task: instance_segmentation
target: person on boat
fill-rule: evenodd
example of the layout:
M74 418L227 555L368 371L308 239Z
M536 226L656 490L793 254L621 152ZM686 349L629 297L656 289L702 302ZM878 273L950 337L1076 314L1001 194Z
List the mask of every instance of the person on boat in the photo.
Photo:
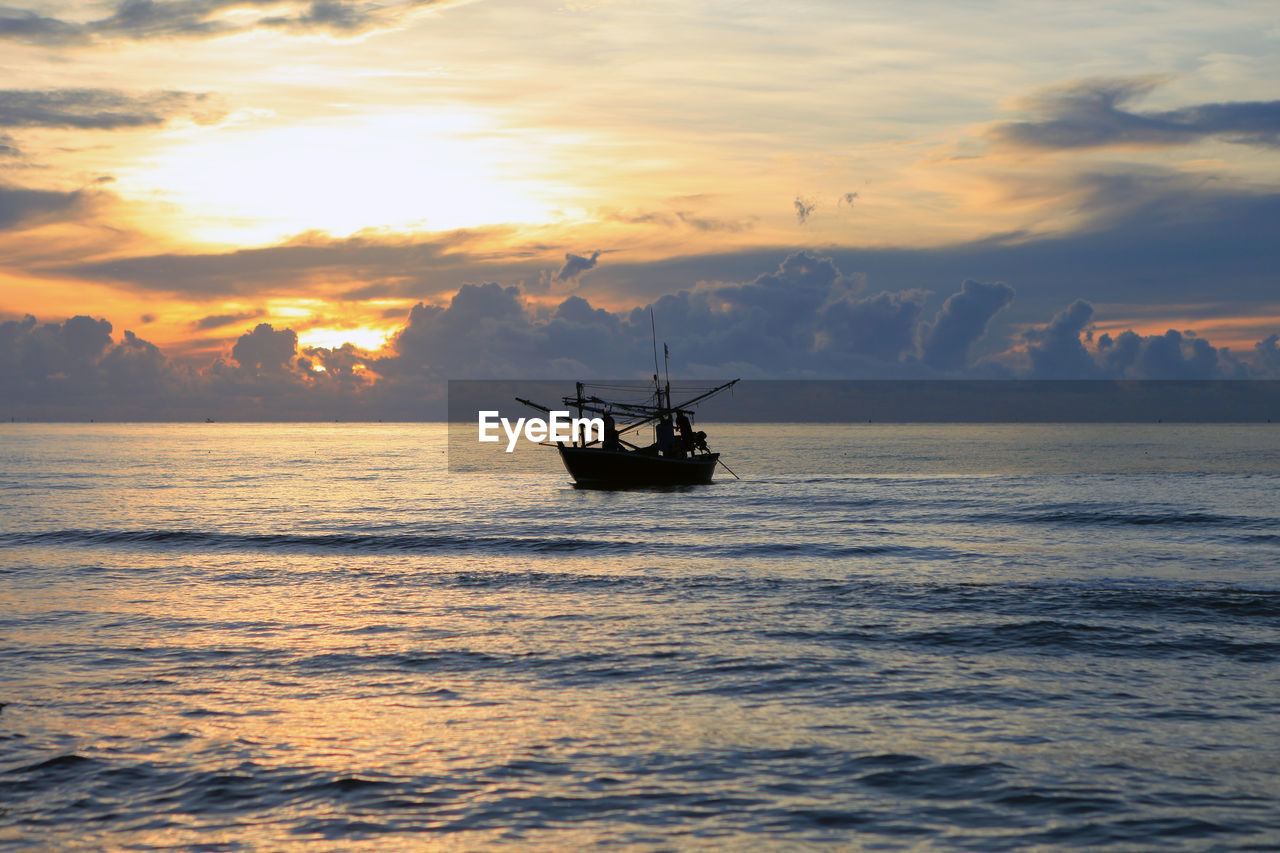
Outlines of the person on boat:
M692 426L688 417L684 411L678 411L676 415L676 428L678 432L678 438L680 453L682 457L693 451L694 447Z
M610 412L606 411L603 416L604 427L603 442L603 450L618 451L622 450L619 434L613 417Z
M696 431L692 437L692 451L696 452L711 453L707 444L705 431Z
M674 429L670 415L664 415L658 422L655 427L657 449L662 456L673 456L676 450Z

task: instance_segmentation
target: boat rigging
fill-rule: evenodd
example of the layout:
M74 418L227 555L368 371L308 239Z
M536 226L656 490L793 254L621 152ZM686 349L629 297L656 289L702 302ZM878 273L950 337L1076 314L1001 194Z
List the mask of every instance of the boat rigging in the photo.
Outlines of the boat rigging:
M641 402L601 397L596 391L620 393L639 390L633 385L602 385L577 382L574 395L562 397L562 405L577 410L580 419L588 413L601 416L605 424L603 437L571 443L559 442L555 445L568 472L578 486L597 487L704 484L711 482L717 464L736 476L707 445L706 433L693 428L694 407L701 402L734 386L738 379L715 386L673 405L669 380L663 385L655 371L653 385ZM654 428L654 443L643 445L622 438L651 423ZM550 408L517 396L517 402L549 414ZM670 355L664 344L664 354ZM657 358L655 341L655 370Z

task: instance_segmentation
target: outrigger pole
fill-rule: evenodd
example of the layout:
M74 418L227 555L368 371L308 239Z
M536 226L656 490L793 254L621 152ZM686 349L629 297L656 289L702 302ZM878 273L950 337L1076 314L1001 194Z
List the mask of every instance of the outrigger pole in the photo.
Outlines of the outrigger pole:
M678 405L665 407L658 407L658 411L649 413L643 418L620 429L619 434L632 430L672 412L677 412L686 408L736 384L740 380L736 379L709 390ZM583 410L593 412L604 412L603 406L608 402L596 397L584 398ZM633 413L638 414L637 409L642 410L649 407L637 407L613 404L615 410L631 409ZM598 406L584 405L587 403L594 403ZM545 411L550 411L542 407L534 406ZM516 398L521 402L527 401Z
M672 412L678 412L736 384L740 379L735 379L711 389L676 406L658 407L658 411L650 412L642 418L618 430L619 435L630 431ZM593 396L572 398L581 412L604 413L607 407L611 407L614 411L624 411L631 416L641 415L648 408L608 402ZM518 402L545 413L550 413L552 409L523 398L515 397Z

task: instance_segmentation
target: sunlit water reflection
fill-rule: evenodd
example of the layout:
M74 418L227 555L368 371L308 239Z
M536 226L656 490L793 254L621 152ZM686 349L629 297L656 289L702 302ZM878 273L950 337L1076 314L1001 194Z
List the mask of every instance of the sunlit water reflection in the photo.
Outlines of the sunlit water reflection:
M741 479L678 492L593 492L571 489L553 453L519 452L498 475L448 473L443 429L430 425L217 425L4 425L0 436L0 839L16 848L439 849L810 849L836 844L894 849L1052 847L1256 850L1280 845L1279 525L1280 441L1271 426L725 426L712 435Z

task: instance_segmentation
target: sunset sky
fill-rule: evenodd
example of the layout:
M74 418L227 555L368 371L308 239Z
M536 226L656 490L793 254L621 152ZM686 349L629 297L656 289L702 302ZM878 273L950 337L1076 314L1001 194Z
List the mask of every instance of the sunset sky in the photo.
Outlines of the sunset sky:
M1280 326L1280 20L1274 3L806 2L314 2L207 0L20 3L0 10L0 387L10 410L31 417L67 416L112 399L118 416L190 412L274 396L294 415L326 415L359 401L366 414L414 415L391 402L443 378L644 374L650 304L677 368L689 375L824 376L1276 377Z

